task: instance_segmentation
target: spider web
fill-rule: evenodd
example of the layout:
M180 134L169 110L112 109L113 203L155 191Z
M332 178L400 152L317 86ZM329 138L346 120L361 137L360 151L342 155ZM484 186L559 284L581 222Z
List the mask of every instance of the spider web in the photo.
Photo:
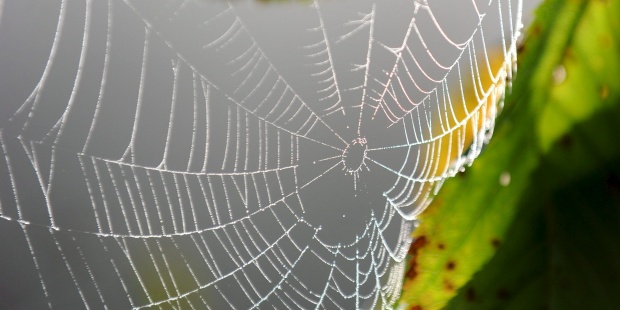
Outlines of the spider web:
M521 14L521 0L453 1L348 1L262 6L245 3L190 0L151 1L110 0L0 1L0 94L0 229L2 254L0 304L13 308L234 308L390 308L400 295L404 262L418 214L423 211L442 182L473 161L491 134L497 109L514 69ZM464 88L472 87L475 99L467 99ZM499 62L493 63L494 45L498 47Z

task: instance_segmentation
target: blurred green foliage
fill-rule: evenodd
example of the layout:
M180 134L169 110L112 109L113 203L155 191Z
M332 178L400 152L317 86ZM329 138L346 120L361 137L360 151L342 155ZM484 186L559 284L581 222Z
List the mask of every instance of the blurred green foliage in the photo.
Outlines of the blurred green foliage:
M410 269L405 280L401 303L412 309L589 309L611 309L620 307L620 0L548 0L538 9L535 22L527 29L519 60L519 70L501 115L493 138L485 151L466 172L446 182L433 203L421 217L422 224L415 233Z

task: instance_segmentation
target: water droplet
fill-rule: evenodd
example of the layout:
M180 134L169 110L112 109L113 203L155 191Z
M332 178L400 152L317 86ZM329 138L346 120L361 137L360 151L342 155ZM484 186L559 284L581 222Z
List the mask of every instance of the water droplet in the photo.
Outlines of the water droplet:
M554 69L553 74L554 83L557 85L563 83L567 76L567 73L565 68L563 65L559 65Z
M499 181L500 185L505 187L509 185L511 181L511 175L509 172L505 171L500 176Z

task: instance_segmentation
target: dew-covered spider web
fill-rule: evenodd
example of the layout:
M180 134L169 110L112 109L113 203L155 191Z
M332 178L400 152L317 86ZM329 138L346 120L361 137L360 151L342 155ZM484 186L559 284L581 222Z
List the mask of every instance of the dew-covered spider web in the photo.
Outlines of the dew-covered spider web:
M392 1L348 0L274 4L209 0L0 0L0 303L0 308L23 309L127 308L192 309L315 309L392 308L400 293L405 258L418 215L427 206L442 181L472 162L490 136L506 85L514 71L521 13L521 0L396 0Z

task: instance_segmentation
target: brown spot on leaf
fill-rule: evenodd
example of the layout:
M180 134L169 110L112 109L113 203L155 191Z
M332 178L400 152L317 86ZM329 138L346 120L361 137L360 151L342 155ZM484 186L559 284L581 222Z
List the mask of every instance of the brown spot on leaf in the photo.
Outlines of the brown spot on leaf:
M439 243L437 246L437 247L439 250L443 250L445 249L445 245L443 243Z
M474 288L470 286L470 287L467 288L465 292L465 300L469 302L474 302L476 299L476 293Z
M511 298L511 293L508 289L504 288L500 288L496 293L496 297L501 300L507 300Z
M415 305L409 308L411 310L422 310L422 307L419 305Z
M415 240L411 245L408 254L412 256L409 269L406 274L406 278L413 280L418 274L418 262L417 264L418 251L423 247L428 244L428 240L427 240L426 236L418 236Z
M450 291L454 291L455 289L455 288L454 284L449 281L446 279L444 279L444 286L446 290Z
M416 238L415 238L410 247L408 254L413 255L417 254L418 250L423 247L428 243L426 236L420 236Z
M415 258L411 260L413 261L412 262L408 271L405 276L406 276L406 278L413 280L418 274L417 262Z
M454 270L456 267L456 263L452 260L451 260L447 262L446 267L447 270Z
M495 238L494 237L491 241L491 245L496 249L498 249L501 244L501 241L499 239Z

